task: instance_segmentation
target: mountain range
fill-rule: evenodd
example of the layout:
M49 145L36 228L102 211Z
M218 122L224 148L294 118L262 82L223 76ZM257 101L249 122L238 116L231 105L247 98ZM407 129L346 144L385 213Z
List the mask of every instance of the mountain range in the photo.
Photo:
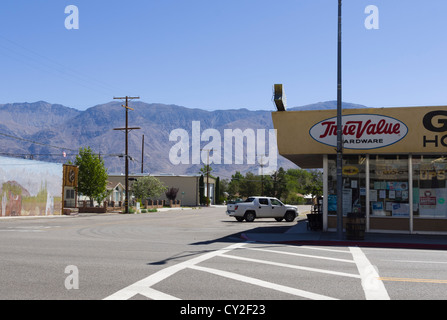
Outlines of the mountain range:
M83 111L58 104L51 104L44 101L32 103L10 103L0 105L0 155L34 159L44 161L64 163L70 160L73 161L80 148L90 146L95 153L99 153L108 169L109 174L124 173L125 133L114 128L125 128L125 111L120 100L94 106ZM169 141L170 133L177 129L184 129L191 139L193 121L199 121L201 133L207 129L216 129L224 137L224 129L246 129L251 127L256 133L258 129L273 129L271 111L253 111L242 109L207 111L201 109L155 103L150 104L139 101L131 101L129 105L133 110L129 110L128 117L129 127L140 127L129 132L129 172L140 173L142 165L144 173L159 174L197 174L206 163L172 165L168 154L177 141ZM236 171L244 173L248 171L257 172L260 166L258 161L250 166L245 159L243 164L211 164L213 175L228 178ZM288 110L305 110L336 109L336 101L328 101L299 107L291 108ZM278 155L277 165L286 169L296 167L293 163ZM343 102L343 108L365 108L365 106ZM144 134L144 159L142 156L143 136ZM209 142L201 142L201 149ZM190 142L189 159L192 154ZM268 146L265 153L268 155Z

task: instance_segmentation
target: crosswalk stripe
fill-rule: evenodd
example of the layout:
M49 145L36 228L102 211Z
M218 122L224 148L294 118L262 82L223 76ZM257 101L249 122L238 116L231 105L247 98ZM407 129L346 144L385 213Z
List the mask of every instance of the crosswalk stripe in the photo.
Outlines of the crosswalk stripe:
M272 265L277 266L290 268L308 271L328 274L348 277L361 279L360 278L360 276L356 274L352 274L343 272L340 272L323 269L313 268L295 265L281 263L265 260L256 259L248 258L237 256L226 254L222 254L221 257L235 259L252 262Z
M231 279L240 281L251 284L286 293L310 299L315 300L337 300L337 299L322 295L294 288L281 285L242 275L230 272L194 265L189 267L189 268L218 275L224 277Z
M295 253L283 251L273 250L268 249L252 248L248 247L244 249L250 250L267 252L272 253L276 253L280 254L297 256L304 257L319 259L335 261L342 262L351 263L355 263L353 260L336 258L320 256L303 254L299 253Z

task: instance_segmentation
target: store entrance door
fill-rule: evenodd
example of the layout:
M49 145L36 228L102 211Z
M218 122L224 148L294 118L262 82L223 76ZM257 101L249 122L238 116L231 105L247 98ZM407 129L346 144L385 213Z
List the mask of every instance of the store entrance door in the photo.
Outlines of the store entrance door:
M350 213L361 213L366 215L366 155L343 155L343 216L346 217ZM328 216L336 216L337 212L337 195L336 156L328 156Z

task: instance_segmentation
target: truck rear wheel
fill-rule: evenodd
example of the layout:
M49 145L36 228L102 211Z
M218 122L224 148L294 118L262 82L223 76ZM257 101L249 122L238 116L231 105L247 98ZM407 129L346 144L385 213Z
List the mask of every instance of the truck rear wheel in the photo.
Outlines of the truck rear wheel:
M245 220L248 222L253 222L255 220L256 216L256 215L253 211L249 211L245 213Z
M287 222L293 222L295 218L295 213L292 211L287 211L284 216L284 218L286 221Z

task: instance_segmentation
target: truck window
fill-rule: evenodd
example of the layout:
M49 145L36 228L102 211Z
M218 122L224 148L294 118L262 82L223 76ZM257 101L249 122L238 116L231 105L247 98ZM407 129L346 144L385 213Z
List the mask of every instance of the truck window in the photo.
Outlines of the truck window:
M264 198L260 198L259 201L260 204L263 205L268 205L269 203L268 204L268 199Z
M275 199L271 199L271 203L272 205L281 206L281 202L279 200Z
M253 202L254 200L254 198L248 198L244 201L247 202Z

